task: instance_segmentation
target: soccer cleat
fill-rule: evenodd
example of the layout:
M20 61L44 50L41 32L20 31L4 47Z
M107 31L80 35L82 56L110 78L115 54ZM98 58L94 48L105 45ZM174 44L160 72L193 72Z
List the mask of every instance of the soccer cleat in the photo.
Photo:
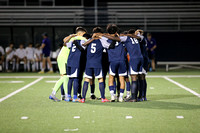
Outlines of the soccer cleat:
M142 102L144 100L141 98L137 98L138 103L139 102Z
M85 99L83 97L80 101L79 99L79 102L84 103L85 103Z
M147 98L146 97L141 99L143 99L143 101L147 101Z
M79 102L81 100L78 98L76 98L71 101L73 102Z
M65 95L61 96L61 100L65 100L65 96L63 96Z
M49 71L46 73L55 73L53 71Z
M37 72L40 74L44 74L44 71L39 71L41 72Z
M65 101L68 102L72 101L72 98L71 97L67 97L66 96Z
M123 97L119 97L119 102L123 102Z
M50 95L49 98L50 99L56 102L59 102L60 100L54 96L52 95Z
M125 102L137 102L137 100L132 98L133 97L128 97L130 98L125 99Z
M115 96L113 96L115 95L111 96L111 102L115 102Z
M80 95L77 96L79 97L77 98L82 99L82 96Z
M106 102L110 102L111 101L105 98L104 100L102 97L101 101L102 103Z
M91 95L90 99L95 100L96 98L96 96L95 95Z

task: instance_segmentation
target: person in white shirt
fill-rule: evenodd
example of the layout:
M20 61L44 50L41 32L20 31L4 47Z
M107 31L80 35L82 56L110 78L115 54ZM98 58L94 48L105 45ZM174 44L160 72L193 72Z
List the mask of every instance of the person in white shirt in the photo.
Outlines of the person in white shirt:
M2 46L0 46L0 71L4 70L3 69L4 63L4 58L5 54L4 50Z
M27 65L28 72L30 71L30 67L32 64L32 71L35 71L35 65L34 52L35 50L32 46L34 45L31 43L29 43L28 47L26 47L25 51L26 51Z
M27 61L26 56L26 52L24 48L23 44L20 44L18 49L17 49L15 53L17 61L16 66L16 70L19 71L19 67L20 61L23 61L24 63L24 71L26 71L26 67Z
M6 71L9 71L8 67L9 67L10 62L12 62L12 69L14 72L15 66L15 60L14 56L15 52L13 46L14 48L14 44L12 43L10 43L9 47L6 48Z
M40 44L36 44L34 55L36 66L36 70L39 71L42 67L42 50L40 48ZM39 67L40 67L40 68L39 69Z

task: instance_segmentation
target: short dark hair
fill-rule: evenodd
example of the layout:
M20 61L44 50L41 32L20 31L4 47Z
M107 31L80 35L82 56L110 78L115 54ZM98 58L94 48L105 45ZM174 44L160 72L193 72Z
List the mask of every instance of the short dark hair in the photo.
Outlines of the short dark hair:
M119 31L119 29L117 25L115 24L108 24L106 30L109 34L114 34Z
M147 36L152 36L152 34L151 33L147 33Z
M96 27L92 29L94 30L91 32L96 33L103 33L103 29L100 27Z
M122 34L126 34L124 35L128 34L128 31L123 31Z
M130 29L128 32L128 34L134 34L136 30L134 29Z
M76 29L76 33L80 31L84 32L88 32L87 31L85 28L81 27L77 27Z
M86 34L83 35L83 37L85 37L87 39L91 38L91 35L86 33Z
M44 36L48 37L48 34L45 32L41 35Z

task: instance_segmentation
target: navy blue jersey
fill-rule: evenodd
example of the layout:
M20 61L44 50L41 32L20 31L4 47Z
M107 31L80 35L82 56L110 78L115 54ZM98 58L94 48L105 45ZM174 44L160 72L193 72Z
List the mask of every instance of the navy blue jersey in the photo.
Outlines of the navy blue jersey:
M44 42L45 46L42 50L43 53L46 54L50 53L50 47L51 43L50 45L50 40L47 38L43 39L42 42L43 44Z
M127 39L125 43L126 45L127 50L130 56L130 60L136 58L143 58L140 47L139 41L137 39L129 37L127 37Z
M147 57L148 57L147 46L147 42L145 38L144 37L140 43L140 47L142 55L144 58Z
M68 44L67 42L67 47L70 48L71 48L70 51L67 63L67 66L72 67L79 68L80 66L81 51L75 46L76 45L72 43L74 42L69 42ZM81 40L77 40L79 45L83 46L81 45L86 41Z
M124 41L120 42L116 42L115 47L114 49L108 49L108 52L109 62L118 61L125 61L125 46L123 42ZM111 42L110 43L113 41L109 40L107 40ZM121 37L120 38L121 40Z
M103 37L100 39L94 40L93 42L88 45L87 50L87 55L86 68L102 68L102 56L104 48L108 48L110 43L107 42L107 38Z

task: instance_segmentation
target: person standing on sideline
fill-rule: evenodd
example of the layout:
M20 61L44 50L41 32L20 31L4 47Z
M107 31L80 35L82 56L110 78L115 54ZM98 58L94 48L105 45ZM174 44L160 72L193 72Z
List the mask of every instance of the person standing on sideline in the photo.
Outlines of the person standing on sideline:
M51 52L50 46L51 44L49 39L47 33L43 33L42 35L43 37L42 44L40 48L42 49L43 59L42 68L40 72L38 73L44 73L44 72L46 65L46 61L47 61L50 68L51 69L47 72L49 73L53 73L52 62L51 64L50 55L50 50Z
M147 49L149 58L151 62L151 68L148 70L152 71L151 70L155 71L155 52L156 46L157 48L156 42L154 38L152 38L152 34L151 33L147 33Z

